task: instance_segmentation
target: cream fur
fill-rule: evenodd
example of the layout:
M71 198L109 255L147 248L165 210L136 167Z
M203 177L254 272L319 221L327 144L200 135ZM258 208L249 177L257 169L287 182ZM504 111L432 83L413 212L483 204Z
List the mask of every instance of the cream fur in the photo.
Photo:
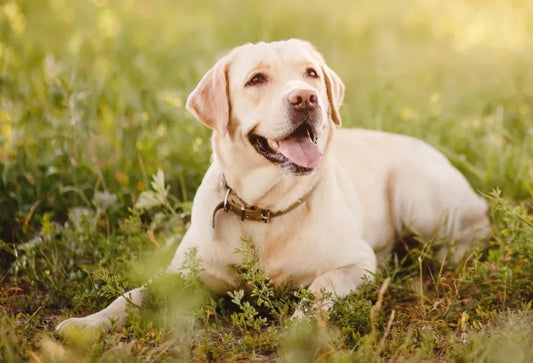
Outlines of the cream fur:
M182 265L187 251L195 246L204 269L201 278L215 290L223 291L233 286L234 277L226 265L239 262L242 257L234 252L241 243L241 237L252 237L266 271L275 283L291 281L296 285L309 286L314 293L324 289L337 297L344 296L358 287L364 277L376 271L378 262L375 250L385 257L398 236L407 228L426 237L436 236L457 243L455 260L462 256L471 241L484 237L488 233L487 204L475 194L463 176L437 151L421 141L409 137L375 131L334 129L340 124L339 109L344 93L344 85L309 43L295 39L281 42L249 44L236 48L223 58L209 71L189 97L187 108L202 122L214 129L212 140L214 158L194 198L191 224L167 271L176 272ZM323 154L319 168L307 175L294 175L280 168L255 151L248 140L248 133L253 132L274 140L290 131L286 100L289 92L297 88L313 89L318 95L322 119L318 129L318 145ZM285 209L314 187L308 200L291 212L273 219L269 224L242 220L233 213L218 212L214 234L211 228L213 209L224 198L223 177L233 189L246 203L277 211ZM84 318L68 319L56 328L61 331L70 326L109 326L109 319L123 321L127 304L126 299L121 296L106 309ZM245 87L246 82L258 71L268 75L268 82L258 87ZM319 78L310 78L305 75L307 66L319 72ZM136 305L142 301L142 290L131 291Z

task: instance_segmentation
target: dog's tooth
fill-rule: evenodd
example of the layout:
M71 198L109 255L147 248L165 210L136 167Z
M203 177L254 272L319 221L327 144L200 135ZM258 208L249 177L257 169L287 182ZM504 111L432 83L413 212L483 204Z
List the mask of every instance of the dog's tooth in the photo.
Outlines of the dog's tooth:
M279 142L275 140L269 140L269 145L273 150L277 151L279 148Z
M317 137L313 134L309 128L307 130L307 134L309 138L310 138L313 143L317 144Z
M306 129L308 137L312 139L312 137L311 132L309 128L307 128L307 131Z

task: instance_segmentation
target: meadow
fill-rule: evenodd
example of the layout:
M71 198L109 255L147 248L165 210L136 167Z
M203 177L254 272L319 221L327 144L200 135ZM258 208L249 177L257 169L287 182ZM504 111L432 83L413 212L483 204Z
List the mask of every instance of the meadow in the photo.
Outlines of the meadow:
M463 0L307 1L169 0L0 0L0 362L174 361L391 362L402 361L483 362L530 362L533 354L533 2L526 0ZM401 133L423 139L443 152L489 202L492 234L486 245L475 245L459 266L451 266L434 255L431 240L405 239L371 282L336 304L328 314L308 308L302 321L289 319L297 304L313 298L305 288L272 287L254 251L253 241L243 238L244 263L238 267L240 287L224 296L213 295L193 276L168 276L158 271L169 262L189 223L191 203L210 158L210 130L194 119L183 107L188 94L217 58L233 47L248 42L279 40L295 37L311 41L346 84L346 96L341 112L344 127L360 127ZM86 315L104 307L118 295L151 279L147 309L131 316L124 328L109 333L72 331L62 336L53 327L66 317ZM191 255L193 271L201 268Z

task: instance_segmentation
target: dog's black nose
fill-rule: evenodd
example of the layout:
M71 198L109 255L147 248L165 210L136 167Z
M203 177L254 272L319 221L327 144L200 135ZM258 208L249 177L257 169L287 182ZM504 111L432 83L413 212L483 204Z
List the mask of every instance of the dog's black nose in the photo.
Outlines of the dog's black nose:
M314 109L318 104L318 97L317 93L313 90L307 89L297 89L290 92L287 97L289 104L296 109L301 111L310 110Z

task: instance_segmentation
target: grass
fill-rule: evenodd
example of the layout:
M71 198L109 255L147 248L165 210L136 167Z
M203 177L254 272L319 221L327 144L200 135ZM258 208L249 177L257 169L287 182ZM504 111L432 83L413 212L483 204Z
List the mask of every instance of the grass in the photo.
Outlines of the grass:
M270 1L268 5L253 1L130 1L0 0L0 361L203 361L207 360L352 361L393 361L528 362L533 355L533 83L531 30L533 26L533 6L527 1L470 1L438 2L398 0L379 2ZM457 268L435 259L428 240L402 244L374 280L338 303L328 315L308 308L303 322L288 319L297 305L314 299L306 289L273 288L253 252L252 241L243 240L244 265L238 268L242 286L224 296L213 296L192 276L169 276L157 272L170 259L188 225L191 199L210 161L209 131L184 110L184 100L221 51L249 41L284 39L298 36L314 43L348 86L342 113L345 126L389 130L421 138L442 150L490 202L493 233L486 247L477 247ZM151 275L149 307L140 314L132 314L127 325L118 332L59 336L52 329L61 318L88 314L102 308L121 292L146 282ZM191 255L191 265L201 268Z

